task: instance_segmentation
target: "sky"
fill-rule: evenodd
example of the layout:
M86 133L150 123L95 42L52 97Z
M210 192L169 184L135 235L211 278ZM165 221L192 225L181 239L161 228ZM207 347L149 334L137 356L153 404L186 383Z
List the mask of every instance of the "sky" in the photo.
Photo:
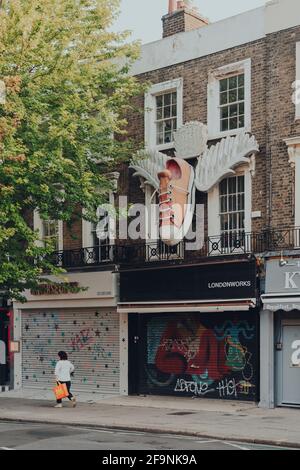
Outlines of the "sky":
M142 43L146 43L161 39L162 33L161 17L168 12L168 0L121 0L121 13L119 18L112 29L115 31L132 30L132 39L140 39ZM198 7L199 13L213 22L259 7L265 4L265 0L193 0L194 6Z

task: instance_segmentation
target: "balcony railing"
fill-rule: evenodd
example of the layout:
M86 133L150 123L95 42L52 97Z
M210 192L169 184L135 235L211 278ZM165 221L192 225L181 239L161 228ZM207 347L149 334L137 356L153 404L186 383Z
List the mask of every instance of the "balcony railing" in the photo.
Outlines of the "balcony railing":
M192 251L188 242L184 240L174 246L168 246L160 241L141 243L134 243L123 245L118 244L97 246L73 250L69 250L54 252L50 260L53 264L67 268L102 266L106 264L135 265L147 264L153 262L175 262L180 260L189 261L196 259L205 257L250 254L261 254L269 251L300 250L300 227L298 228L285 228L268 230L264 230L258 233L237 233L223 234L220 236L208 237L200 248Z
M97 246L85 248L70 250L66 250L53 253L49 259L54 265L61 266L67 268L72 268L86 266L97 266L105 264L114 263L116 258L115 253L115 245L104 245L102 246Z

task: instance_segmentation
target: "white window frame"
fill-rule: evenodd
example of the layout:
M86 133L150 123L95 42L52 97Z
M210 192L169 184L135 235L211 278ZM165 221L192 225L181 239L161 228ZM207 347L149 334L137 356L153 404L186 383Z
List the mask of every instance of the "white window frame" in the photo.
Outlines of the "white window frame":
M92 248L93 246L93 238L92 231L93 223L89 221L82 219L82 248ZM115 229L116 228L111 226L111 221L109 218L109 233L114 235L108 239L110 240L109 241L110 245L114 245L115 241L115 236L114 236ZM109 204L113 207L115 207L115 195L113 191L110 191L108 200Z
M208 136L209 140L221 138L231 135L235 135L241 132L251 132L251 58L245 60L227 65L219 68L210 73L208 83L207 96L208 110L207 108L208 120ZM219 102L220 96L219 82L223 79L232 76L236 75L244 73L245 77L245 126L241 128L224 131L220 131L220 106Z
M157 143L156 112L156 96L160 94L175 92L177 92L177 130L183 125L183 81L182 77L177 79L171 80L153 85L145 95L145 148L154 148L159 151L169 149L174 147L174 142L167 143L159 145Z
M300 42L297 42L296 45L296 93L296 98L300 98ZM295 104L295 120L300 120L300 99L299 101L299 102Z
M43 221L40 216L39 212L36 210L34 211L33 220L34 230L38 230L40 236L40 240L37 242L38 246L44 246L43 239ZM58 223L58 249L59 251L63 251L63 221L59 220Z
M208 193L208 237L216 237L221 236L220 209L220 196L219 185L221 181L219 181ZM235 175L231 176L240 176L244 175L245 179L245 188L244 186L245 194L245 233L251 232L252 228L252 180L251 171L249 167L246 168L241 166L236 171ZM227 179L228 177L223 178Z
M295 227L298 228L300 227L300 135L297 137L289 138L284 140L288 148L289 162L294 172L294 182L295 180L294 197ZM300 242L298 234L296 243L298 247Z

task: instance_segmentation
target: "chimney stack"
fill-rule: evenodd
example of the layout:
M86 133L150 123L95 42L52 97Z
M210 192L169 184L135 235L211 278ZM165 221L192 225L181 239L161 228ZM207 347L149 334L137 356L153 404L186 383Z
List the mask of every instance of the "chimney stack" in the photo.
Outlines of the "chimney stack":
M163 27L163 38L179 33L188 31L199 28L208 24L210 24L208 20L200 15L195 7L191 6L191 0L169 0L169 7L168 14L162 17Z
M176 12L177 6L177 0L169 0L169 7L168 14L172 14L175 10Z

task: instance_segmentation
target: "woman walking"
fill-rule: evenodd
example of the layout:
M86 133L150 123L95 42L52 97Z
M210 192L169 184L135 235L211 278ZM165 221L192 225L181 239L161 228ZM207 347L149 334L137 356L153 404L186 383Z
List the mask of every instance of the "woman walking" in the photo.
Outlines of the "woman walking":
M77 406L76 405L76 399L70 391L71 385L71 375L74 370L74 366L68 359L67 353L64 351L58 351L59 360L56 365L55 370L55 375L57 384L61 383L66 384L69 394L67 398L72 402L73 407ZM54 408L62 408L62 400L57 398L57 403Z

